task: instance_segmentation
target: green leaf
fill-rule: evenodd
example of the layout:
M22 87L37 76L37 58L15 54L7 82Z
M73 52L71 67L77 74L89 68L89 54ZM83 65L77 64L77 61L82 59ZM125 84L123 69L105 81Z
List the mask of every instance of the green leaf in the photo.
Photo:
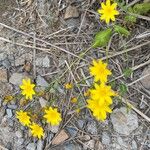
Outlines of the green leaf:
M142 3L140 4L135 4L133 7L134 14L135 13L141 15L148 13L150 10L150 3Z
M125 18L124 18L127 23L132 23L130 24L136 23L137 19L135 16L130 15L126 15Z
M130 32L125 28L119 25L115 25L114 27L114 31L121 34L125 36L129 36L130 34Z
M126 68L123 72L124 76L126 77L130 77L133 71L131 68Z
M119 87L119 92L121 96L125 95L126 94L128 89L126 85L124 84L120 84Z
M112 29L110 28L107 29L102 31L99 31L96 35L94 39L94 41L92 45L93 49L94 48L105 46L107 45L111 37L112 33Z

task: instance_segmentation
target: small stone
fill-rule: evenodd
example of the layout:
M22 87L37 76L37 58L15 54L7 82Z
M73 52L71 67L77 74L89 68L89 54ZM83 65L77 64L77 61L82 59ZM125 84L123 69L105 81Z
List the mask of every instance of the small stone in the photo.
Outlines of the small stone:
M25 77L26 76L20 73L13 73L10 78L9 81L11 84L18 86L22 84L22 81Z
M71 127L67 127L66 129L68 133L69 133L71 137L75 137L76 136L78 131L77 130L76 128Z
M49 86L48 82L42 77L39 75L38 75L36 80L37 86L44 87L45 88Z
M8 116L8 118L11 118L13 116L12 111L11 109L6 109L6 112Z
M121 134L128 135L137 128L138 128L138 118L136 113L131 110L130 109L128 113L127 110L127 108L125 107L123 107L119 109L115 109L111 115L111 119L113 126L114 130L119 133Z
M93 140L89 140L91 141L85 142L83 146L84 150L85 150L89 149L87 148L94 149L95 143L95 141Z
M50 126L49 128L52 133L57 133L59 129L59 126Z
M10 69L11 65L10 61L7 59L5 59L2 63L2 64L6 69Z
M82 129L84 127L85 121L83 120L77 120L77 125L79 129Z
M87 127L87 132L89 132L91 134L96 135L97 133L97 125L95 121L94 120L90 120L89 122L88 120Z
M29 143L26 148L28 150L35 150L36 148L36 147L35 143Z
M6 106L10 109L16 110L17 109L17 105L14 104L10 104Z
M82 150L82 148L78 145L80 144L76 144L68 143L63 146L63 150Z
M46 68L50 67L50 61L47 55L43 60L43 67L47 67Z
M40 97L39 100L40 104L42 108L45 107L46 107L47 103L47 102L44 98Z
M38 140L37 145L37 150L43 150L43 141L42 140Z
M101 143L98 139L95 143L94 149L97 150L104 150L104 147L102 143Z
M150 73L150 66L149 66L147 67L143 70L143 71L141 75L141 77L143 77L147 75L149 76L146 77L144 78L140 81L144 87L145 88L149 90L150 90L150 75L148 75Z
M36 59L36 66L41 67L49 68L50 66L50 60L48 56L44 56L46 57L41 57Z
M24 141L24 138L18 138L17 144L20 145L22 145Z
M61 130L59 134L52 140L52 145L57 145L63 142L69 138L69 137L65 130Z
M76 18L79 17L79 12L77 8L77 7L69 5L66 10L64 17L64 19Z
M91 139L89 135L82 135L84 136L80 136L79 139L82 141L89 141Z
M15 132L15 134L17 137L18 138L22 138L23 136L22 131L19 130Z
M3 82L7 82L7 70L5 69L0 68L0 81Z
M20 66L25 64L25 61L32 61L32 55L28 53L22 55L16 59L15 60L15 66Z
M4 53L0 53L0 61L2 61L6 59L7 55Z
M109 145L111 140L110 137L110 136L107 132L103 132L102 135L102 143L105 145Z
M7 95L12 92L13 88L11 84L7 83L4 83L0 82L0 94L1 96L4 95L2 96Z
M137 144L134 139L131 144L131 150L137 150L138 148Z
M119 145L125 148L128 148L128 146L126 142L119 136L118 138L117 136L117 141Z

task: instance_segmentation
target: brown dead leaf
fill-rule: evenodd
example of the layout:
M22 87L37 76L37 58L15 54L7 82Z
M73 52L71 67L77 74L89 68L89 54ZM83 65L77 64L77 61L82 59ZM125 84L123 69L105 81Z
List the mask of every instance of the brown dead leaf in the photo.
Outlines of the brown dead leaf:
M57 145L63 142L69 138L69 137L65 130L61 130L59 134L55 137L54 138L52 141L52 145Z

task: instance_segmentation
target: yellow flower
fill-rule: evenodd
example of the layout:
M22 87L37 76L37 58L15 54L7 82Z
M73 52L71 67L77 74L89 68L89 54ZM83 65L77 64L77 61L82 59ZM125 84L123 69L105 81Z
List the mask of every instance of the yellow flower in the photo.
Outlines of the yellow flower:
M70 83L66 83L65 86L66 89L72 89L73 87L74 86Z
M78 101L76 97L73 97L71 100L72 103L77 103L77 101Z
M19 87L22 89L22 95L25 95L26 99L32 99L32 97L35 93L34 89L35 85L33 84L31 84L31 80L30 79L26 79L26 81L24 78L22 82L24 83Z
M61 120L61 115L57 110L57 108L54 108L50 107L46 110L45 111L46 115L45 113L44 117L47 121L48 124L49 122L52 126L59 125L59 124L62 119Z
M30 126L31 132L33 136L34 137L38 137L38 139L41 139L44 135L44 131L42 127L35 123L32 123Z
M16 112L16 117L22 125L27 126L29 126L31 122L30 120L30 116L26 113L28 112L25 112L21 110Z
M100 85L95 83L94 87L96 88L90 90L90 95L91 93L90 97L91 95L91 99L96 100L100 101L99 102L99 104L103 105L105 103L109 104L107 105L112 104L112 98L110 97L115 96L116 96L115 92L111 89L111 86L108 86L104 84L100 84Z
M110 75L111 75L111 71L107 69L107 63L103 63L102 60L97 60L99 61L93 60L93 66L92 66L88 69L90 69L90 73L93 77L94 76L95 83L96 82L100 80L102 84L104 81L104 83L107 82L107 76Z
M102 14L100 18L101 20L105 20L108 25L110 21L110 20L115 21L115 15L119 15L119 13L116 9L117 5L117 3L113 3L111 6L110 0L106 0L106 6L102 1L101 6L102 9L99 9L98 12L100 14Z
M93 116L98 120L102 120L102 121L106 119L107 115L107 113L111 113L112 111L109 107L109 105L105 104L102 105L100 101L98 100L93 100L89 99L91 100L87 100L87 104L88 102L87 107L88 108L93 112Z

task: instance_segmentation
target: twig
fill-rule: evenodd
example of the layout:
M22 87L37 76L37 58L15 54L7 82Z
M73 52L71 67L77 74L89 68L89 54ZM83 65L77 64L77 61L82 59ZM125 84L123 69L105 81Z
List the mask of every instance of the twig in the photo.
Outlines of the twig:
M137 113L145 119L146 119L146 121L150 122L150 118L143 113L135 107L130 103L129 102L128 100L123 98L120 96L118 97L123 100L121 101L129 106Z
M36 34L34 34L33 45L34 49L33 50L33 76L35 80L36 77Z
M43 48L37 47L32 46L19 43L17 43L2 37L0 37L0 40L10 43L21 46L29 48L34 49L40 50L51 54L50 51L50 49ZM75 54L71 52L65 50L64 52L69 54L75 57L83 60L87 62L88 62L88 61L84 59L79 56L78 56ZM36 37L35 40L37 39Z

